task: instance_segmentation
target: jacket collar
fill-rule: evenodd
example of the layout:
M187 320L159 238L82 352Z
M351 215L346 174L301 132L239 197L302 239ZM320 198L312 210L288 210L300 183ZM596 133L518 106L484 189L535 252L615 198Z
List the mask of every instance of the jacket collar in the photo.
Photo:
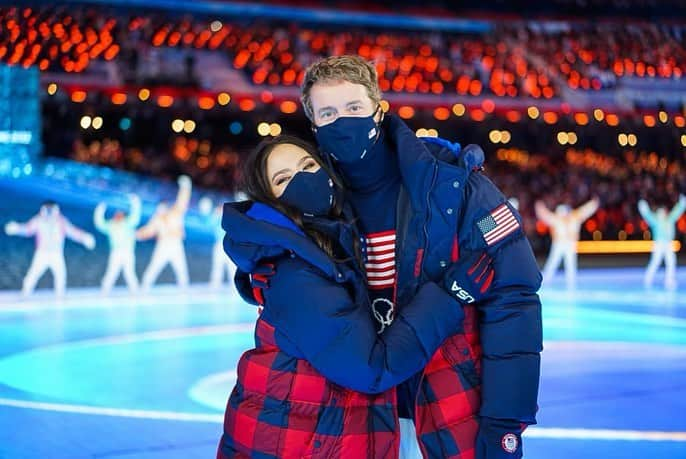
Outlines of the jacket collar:
M266 259L272 259L289 253L293 253L321 270L330 277L336 278L339 271L333 261L312 241L305 234L291 219L266 204L249 201L232 203L225 203L223 208L222 227L226 232L224 240L224 250L242 272L253 272L256 266Z
M436 138L419 138L404 122L394 115L388 115L385 127L389 142L398 157L398 165L404 187L408 194L413 208L417 210L426 206L426 194L432 189L439 167L444 170L453 168L459 164L461 149L459 144Z

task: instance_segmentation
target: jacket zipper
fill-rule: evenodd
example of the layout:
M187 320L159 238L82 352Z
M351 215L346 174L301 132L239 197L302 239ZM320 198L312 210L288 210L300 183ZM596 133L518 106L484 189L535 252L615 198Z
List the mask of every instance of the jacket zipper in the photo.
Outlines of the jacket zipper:
M424 250L428 249L428 230L427 225L431 218L430 194L434 187L437 175L438 167L437 161L434 158L433 163L433 173L430 187L426 197L427 210L428 214L423 226L423 230L425 239L424 244ZM414 422L417 418L418 410L418 399L419 395L425 375L425 370L423 370L420 378L415 396L414 405L414 411L413 422L415 423L415 433L418 445L423 456L425 455L424 447L420 439L419 429L416 422ZM427 257L422 256L420 276L423 271L424 262Z
M438 169L438 165L435 159L432 161L433 165L433 170L431 183L428 194L426 195L427 217L424 222L423 229L425 239L424 240L423 254L421 262L421 266L420 277L424 271L424 265L426 258L426 254L428 247L428 239L429 237L427 225L431 218L430 195L435 185ZM420 279L421 282L421 276Z

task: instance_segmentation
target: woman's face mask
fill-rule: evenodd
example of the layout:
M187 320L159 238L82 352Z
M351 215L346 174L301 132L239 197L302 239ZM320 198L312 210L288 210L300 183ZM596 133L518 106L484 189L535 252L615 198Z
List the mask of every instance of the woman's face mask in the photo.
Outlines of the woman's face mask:
M335 188L332 180L326 172L307 151L295 145L289 144L281 144L274 147L266 161L267 177L273 196L287 204L296 208L306 215L315 216L323 216L328 214L334 203Z
M317 172L300 172L294 175L286 187L283 193L279 199L287 204L292 206L301 211L304 215L311 216L327 216L334 204L334 183L324 169L320 168Z

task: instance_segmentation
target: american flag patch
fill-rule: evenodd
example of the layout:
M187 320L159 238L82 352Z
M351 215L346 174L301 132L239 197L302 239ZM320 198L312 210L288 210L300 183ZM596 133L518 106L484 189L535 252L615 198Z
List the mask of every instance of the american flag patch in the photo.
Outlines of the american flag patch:
M478 221L477 225L483 236L488 246L492 245L503 239L516 231L520 227L519 223L507 204L503 204L490 212L490 214Z
M395 231L388 231L378 233L368 234L366 238L367 256L365 267L367 272L368 284L369 288L373 290L383 289L394 286L396 273L395 266Z

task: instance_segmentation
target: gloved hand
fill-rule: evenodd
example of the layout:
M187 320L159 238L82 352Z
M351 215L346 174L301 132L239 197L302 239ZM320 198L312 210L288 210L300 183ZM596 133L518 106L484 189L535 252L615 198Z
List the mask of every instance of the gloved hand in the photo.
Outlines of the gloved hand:
M443 279L444 288L450 293L455 296L460 303L464 305L480 301L486 294L491 285L495 273L492 266L492 259L486 252L469 252L448 268Z
M520 459L523 455L522 441L521 439L522 425L516 421L503 420L485 417L481 417L479 430L476 438L475 451L475 459Z
M269 280L275 273L274 264L270 263L264 263L256 267L250 275L250 282L254 297L258 304L263 305L264 301L263 290L270 288L269 287Z
M265 263L260 265L259 265L252 271L251 276L251 286L254 288L266 289L269 288L269 280L275 273L275 269L274 264L270 263Z

